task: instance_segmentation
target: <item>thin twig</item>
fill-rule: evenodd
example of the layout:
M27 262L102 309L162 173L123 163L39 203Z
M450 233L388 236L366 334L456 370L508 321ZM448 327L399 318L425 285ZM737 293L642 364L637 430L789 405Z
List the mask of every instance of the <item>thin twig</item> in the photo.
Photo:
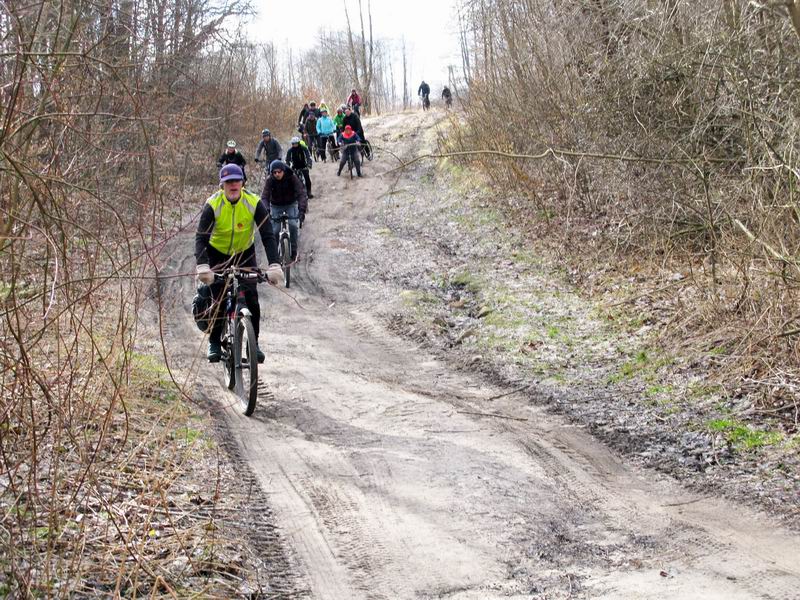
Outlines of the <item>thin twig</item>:
M489 413L470 411L457 411L457 413L461 414L481 416L490 417L520 421L528 421L528 419L526 418L515 417L497 414L495 413Z
M501 394L489 397L484 400L488 401L492 401L523 391L531 387L531 384L526 384L526 385L511 391Z

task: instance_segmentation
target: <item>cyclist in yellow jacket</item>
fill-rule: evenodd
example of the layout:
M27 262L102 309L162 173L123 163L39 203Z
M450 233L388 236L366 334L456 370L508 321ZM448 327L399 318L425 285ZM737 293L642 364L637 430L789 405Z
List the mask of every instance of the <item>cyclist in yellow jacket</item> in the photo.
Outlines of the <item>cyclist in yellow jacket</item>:
M243 189L243 171L237 164L227 164L222 167L219 174L220 190L207 199L201 213L195 237L196 278L203 284L210 286L212 295L217 306L209 338L207 358L211 362L218 362L221 357L221 345L220 340L224 324L219 305L224 293L224 281L215 279L214 269L235 266L256 268L255 235L258 231L267 254L269 265L266 274L269 282L276 285L282 282L283 276L278 260L277 245L268 212L258 197ZM253 327L257 340L259 331L260 309L255 282L243 282L246 303L253 316ZM264 353L258 349L258 362L264 362Z

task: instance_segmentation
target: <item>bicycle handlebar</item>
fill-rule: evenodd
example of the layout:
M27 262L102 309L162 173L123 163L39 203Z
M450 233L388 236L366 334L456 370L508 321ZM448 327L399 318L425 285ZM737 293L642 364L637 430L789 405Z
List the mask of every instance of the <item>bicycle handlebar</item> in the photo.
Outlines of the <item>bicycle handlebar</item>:
M224 280L232 276L239 279L252 280L254 279L262 282L267 280L265 272L259 268L250 268L252 267L243 268L233 266L235 267L226 267L220 272L214 272L215 280Z

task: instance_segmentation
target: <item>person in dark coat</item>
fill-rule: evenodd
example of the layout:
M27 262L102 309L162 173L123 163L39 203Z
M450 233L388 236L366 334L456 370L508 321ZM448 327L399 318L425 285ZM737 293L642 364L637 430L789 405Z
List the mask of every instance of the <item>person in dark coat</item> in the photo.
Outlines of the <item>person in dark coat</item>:
M280 217L285 213L289 218L289 226L291 245L291 260L296 260L299 241L299 225L304 221L308 202L306 192L302 182L288 165L280 160L275 160L270 165L269 169L270 173L265 182L261 197L262 202L269 211L272 218L273 231L277 239L280 229Z
M450 108L452 104L452 93L448 86L444 86L442 90L442 98L445 102L447 108Z
M349 106L345 108L345 116L343 120L343 129L349 125L353 131L357 134L362 141L365 139L363 128L359 117Z
M430 86L423 80L420 85L418 89L418 96L427 97L430 95Z
M311 109L305 120L305 137L308 148L313 152L318 143L317 122L316 114Z
M430 105L429 94L430 96L430 86L423 80L418 89L418 95L422 99L423 109L425 110L429 109Z
M255 157L255 162L265 162L266 167L274 160L278 160L282 158L282 149L278 141L273 138L269 129L264 129L262 132L262 139L258 145ZM260 159L262 151L265 153L265 157L263 161Z
M309 111L309 104L307 101L302 108L299 115L297 123L298 126L303 126L307 115Z
M217 164L217 168L220 169L227 164L236 164L241 168L243 175L243 182L247 179L245 170L246 160L241 152L237 148L235 140L229 140L226 144L226 148L222 155L218 159Z
M313 165L310 152L299 137L296 136L291 139L291 146L286 155L285 162L298 176L302 176L305 183L308 200L314 197L311 192L312 186L310 175L310 170Z

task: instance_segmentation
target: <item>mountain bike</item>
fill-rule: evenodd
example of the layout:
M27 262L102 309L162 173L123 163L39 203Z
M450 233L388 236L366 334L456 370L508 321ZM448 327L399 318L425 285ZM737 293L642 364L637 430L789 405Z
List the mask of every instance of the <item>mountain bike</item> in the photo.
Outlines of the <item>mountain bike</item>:
M290 280L291 266L293 262L291 255L291 240L289 227L288 223L289 217L287 213L283 212L279 217L272 217L273 221L280 222L280 228L278 236L278 246L279 260L284 276L286 289L290 287Z
M353 157L355 152L347 152L347 165L349 172L351 180L354 176L355 166L355 162ZM361 142L357 143L359 147L358 151L363 153ZM363 169L363 160L361 166Z
M222 353L220 361L224 369L225 383L239 398L244 415L251 416L256 406L258 377L257 342L252 321L252 314L246 305L245 292L239 281L247 280L259 282L266 282L266 275L259 269L245 269L238 267L229 267L214 275L217 279L225 281L225 314L226 322L221 338Z
M369 141L365 139L360 145L360 150L362 157L369 161L373 160L373 154L372 147ZM362 163L363 166L363 160Z
M340 148L336 144L334 134L330 134L320 138L323 142L323 147L327 147L329 153L332 161L335 163L339 161L340 157Z
M422 102L423 110L429 110L430 108L430 102L429 95L427 94L423 94L422 98Z
M324 158L320 146L320 136L309 136L311 144L309 147L311 148L314 161L317 162L323 162Z

